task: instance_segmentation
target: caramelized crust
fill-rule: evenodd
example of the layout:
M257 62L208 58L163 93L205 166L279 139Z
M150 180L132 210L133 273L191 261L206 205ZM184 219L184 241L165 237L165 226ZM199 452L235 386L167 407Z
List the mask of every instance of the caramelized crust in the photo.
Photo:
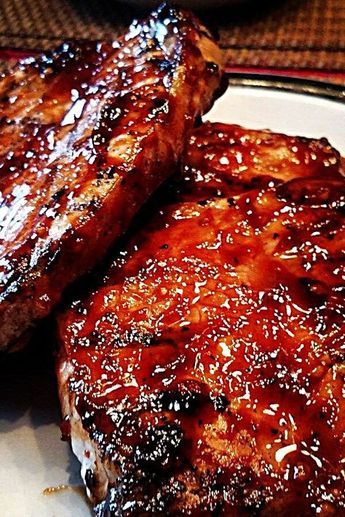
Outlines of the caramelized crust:
M54 51L38 57L26 59L20 62L12 69L0 76L0 108L1 112L0 127L0 178L12 166L11 172L17 172L17 178L21 172L19 167L24 164L25 159L24 154L29 158L42 131L50 129L52 125L60 124L65 114L82 91L86 89L92 76L97 73L105 58L112 51L111 44L92 42L78 44L74 43L66 43Z
M91 45L79 50L70 50L67 45L50 57L20 66L3 78L0 87L2 92L3 128L0 138L2 153L0 190L0 348L6 348L38 319L47 315L58 301L64 288L102 257L112 242L122 233L137 210L153 191L172 171L182 152L186 133L193 125L195 119L209 107L220 82L221 72L220 51L207 32L191 15L163 6L142 22L135 22L124 37L113 44Z
M182 184L180 188L183 199L188 199L189 195L193 201L198 197L205 199L209 197L227 197L239 192L255 188L271 187L298 177L305 177L335 178L339 175L340 161L340 154L332 148L326 139L317 140L300 137L292 137L281 134L273 134L269 131L263 131L251 130L234 125L206 123L193 133L186 151L185 169L182 176L179 180Z
M59 321L61 352L58 372L65 425L71 425L72 446L83 464L82 473L98 516L141 515L264 515L343 515L345 511L344 468L345 446L344 363L344 222L345 182L338 170L338 154L327 143L246 130L236 126L208 125L197 130L190 140L182 177L174 182L174 194L159 206L117 255L99 287L87 298L76 300ZM211 197L210 183L216 184L223 197ZM260 187L251 188L251 175L260 179ZM266 178L265 163L273 181ZM233 150L233 135L239 138ZM241 170L235 165L241 155Z

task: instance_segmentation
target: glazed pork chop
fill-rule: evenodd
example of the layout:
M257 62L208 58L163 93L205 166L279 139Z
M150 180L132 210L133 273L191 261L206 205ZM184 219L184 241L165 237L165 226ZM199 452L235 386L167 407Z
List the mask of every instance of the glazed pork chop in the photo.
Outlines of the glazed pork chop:
M187 147L184 168L181 176L177 178L176 186L185 201L190 194L192 200L219 197L226 197L255 188L272 187L281 183L301 177L339 178L340 160L339 154L329 143L326 139L312 139L275 134L269 131L250 130L237 125L230 125L219 123L205 123L192 134Z
M193 125L196 118L210 107L221 78L221 53L206 30L192 15L163 5L142 22L135 22L124 37L111 44L91 44L79 50L63 46L60 52L22 65L3 77L1 82L3 118L0 139L1 157L0 196L0 349L8 348L39 319L47 315L59 300L64 289L76 278L93 266L106 252L111 243L124 231L135 212L157 187L172 171L182 152L186 133Z
M345 447L344 360L344 293L345 183L340 171L339 154L325 141L308 140L218 124L206 124L195 131L186 152L183 172L163 191L118 252L101 281L91 294L77 297L59 321L60 351L58 369L64 433L71 436L73 450L82 464L82 475L98 516L142 515L263 515L343 515L345 511L344 468Z
M89 80L97 73L104 60L112 50L112 46L106 43L90 42L81 43L65 43L55 50L34 58L25 59L0 76L0 107L1 111L0 128L0 164L1 176L12 167L12 172L20 173L20 164L23 165L24 159L30 157L37 141L43 132L49 130L53 125L61 123L67 111L79 95L88 85Z

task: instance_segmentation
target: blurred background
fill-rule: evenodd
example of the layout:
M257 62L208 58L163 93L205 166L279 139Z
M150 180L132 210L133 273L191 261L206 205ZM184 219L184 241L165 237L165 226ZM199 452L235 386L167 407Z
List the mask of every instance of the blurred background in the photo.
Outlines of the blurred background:
M278 73L318 79L345 84L345 0L180 0L184 4L195 10L208 26L219 35L221 46L226 52L229 71ZM131 0L127 2L112 0L0 0L0 60L4 61L41 50L52 48L66 39L94 39L113 38L122 33L133 18L143 16L152 0Z

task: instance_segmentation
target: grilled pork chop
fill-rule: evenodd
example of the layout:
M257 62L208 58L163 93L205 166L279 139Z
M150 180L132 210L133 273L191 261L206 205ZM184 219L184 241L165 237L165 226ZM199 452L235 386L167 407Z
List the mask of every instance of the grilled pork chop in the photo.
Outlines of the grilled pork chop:
M24 160L24 154L29 153L26 158L30 157L37 138L43 132L49 130L52 125L60 124L67 111L79 95L79 91L87 88L88 82L95 73L99 72L99 68L112 49L111 44L92 42L82 43L65 43L56 50L35 58L29 58L20 62L12 69L0 77L0 107L1 111L0 128L0 161L1 175L12 166L12 173L17 162L17 177Z
M144 222L118 253L98 287L88 296L77 298L58 323L61 345L58 372L65 433L71 435L73 449L82 464L82 475L98 516L141 515L343 515L345 511L344 468L345 447L344 360L344 280L343 273L345 181L340 172L339 154L325 141L308 140L218 124L207 124L194 132L186 153L183 174Z
M0 347L5 350L37 320L47 315L59 300L63 289L102 257L111 243L124 231L135 212L174 167L182 151L186 133L199 115L209 108L221 77L221 60L220 51L206 30L193 16L181 11L162 6L143 22L135 22L124 37L110 45L94 44L73 53L66 45L59 53L19 67L2 81L3 130L0 136L3 151L0 184Z

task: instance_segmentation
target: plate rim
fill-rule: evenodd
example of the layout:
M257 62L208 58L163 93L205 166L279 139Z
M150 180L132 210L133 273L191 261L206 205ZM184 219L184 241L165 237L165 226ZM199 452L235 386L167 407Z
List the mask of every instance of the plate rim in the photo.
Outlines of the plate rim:
M345 103L345 86L329 82L284 75L249 72L233 72L226 72L229 87L234 86L248 88L256 88L274 90L302 94L319 97L343 103Z

